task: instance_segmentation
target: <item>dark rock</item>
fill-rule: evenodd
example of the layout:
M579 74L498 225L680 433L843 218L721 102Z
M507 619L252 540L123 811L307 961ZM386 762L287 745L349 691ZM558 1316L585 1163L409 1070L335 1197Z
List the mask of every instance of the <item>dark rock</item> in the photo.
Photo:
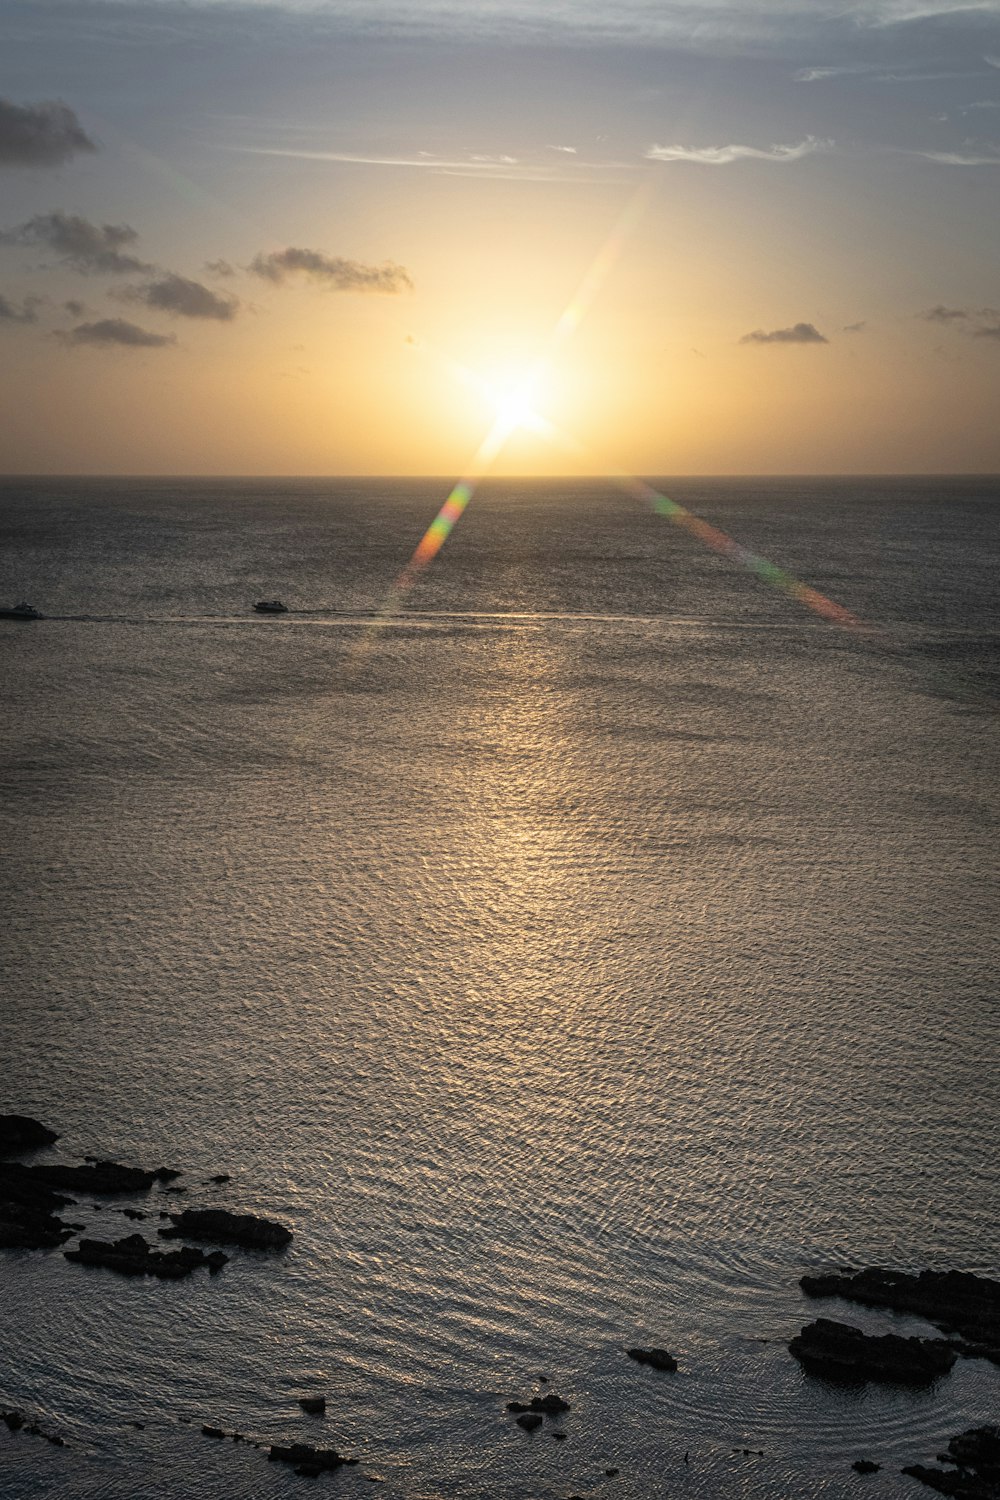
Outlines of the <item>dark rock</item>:
M230 1174L224 1173L220 1173L213 1176L208 1180L215 1184L223 1184L229 1182L231 1178Z
M73 1229L57 1217L55 1211L72 1203L72 1199L57 1193L34 1175L34 1170L19 1163L0 1163L0 1247L9 1249L32 1248L46 1249L55 1248L71 1236Z
M229 1257L219 1250L208 1253L205 1257L205 1263L208 1267L210 1275L216 1275L222 1268L229 1261Z
M121 1210L123 1215L133 1221L142 1220L146 1217L145 1212L130 1208L125 1208Z
M678 1367L676 1359L665 1350L655 1348L646 1350L639 1348L630 1348L625 1351L629 1358L641 1364L648 1365L658 1370L670 1372L676 1371Z
M332 1449L317 1448L307 1444L295 1443L287 1446L271 1444L268 1456L270 1461L288 1463L297 1466L316 1468L317 1472L334 1470L344 1465L355 1465L359 1460L344 1457Z
M213 1425L207 1424L203 1424L201 1428L202 1434L216 1439L222 1439L226 1436L223 1430Z
M65 1440L61 1437L57 1435L48 1435L47 1440L51 1445L59 1447L65 1447Z
M172 1225L159 1231L161 1236L169 1238L181 1237L222 1242L230 1242L253 1248L281 1248L292 1240L292 1232L280 1223L250 1215L238 1215L222 1209L187 1210L169 1215Z
M995 1347L1000 1345L1000 1282L969 1273L955 1271L941 1272L925 1270L916 1275L875 1267L868 1267L860 1271L801 1277L800 1286L811 1297L839 1297L868 1306L881 1307L922 1316L944 1330L957 1332L978 1346Z
M208 1265L211 1271L219 1269L218 1258L222 1252L207 1257L199 1248L184 1246L174 1253L152 1248L139 1234L133 1234L112 1243L89 1239L81 1240L76 1249L64 1251L65 1258L85 1265L105 1267L125 1275L149 1275L164 1279L180 1279L202 1265ZM221 1260L224 1264L228 1257L222 1256Z
M852 1465L852 1469L862 1475L870 1475L879 1472L881 1465L870 1460L858 1459Z
M531 1431L535 1430L542 1425L544 1419L542 1414L529 1412L517 1416L515 1420L518 1425L527 1431Z
M617 1467L605 1468L605 1477L614 1477L618 1475L619 1471Z
M0 1410L0 1418L6 1425L11 1432L15 1432L19 1430L24 1426L26 1419L23 1413L16 1409L11 1410Z
M324 1413L326 1409L326 1398L323 1396L315 1397L302 1397L298 1399L298 1403L304 1412L309 1414L316 1415Z
M126 1166L110 1161L99 1160L85 1165L53 1164L35 1165L26 1169L39 1181L51 1187L100 1195L130 1194L147 1191L158 1178L162 1169L151 1171Z
M562 1431L557 1431L551 1434L554 1440L562 1442L566 1440L568 1435Z
M789 1351L810 1371L834 1380L853 1381L875 1380L896 1383L919 1384L927 1383L951 1370L957 1356L946 1340L907 1338L896 1335L870 1336L853 1327L823 1318L806 1326L789 1344Z
M543 1397L535 1396L527 1404L515 1401L508 1403L507 1410L515 1413L532 1412L537 1412L545 1415L554 1416L571 1409L570 1404L553 1393L549 1393Z
M905 1467L902 1471L938 1492L962 1500L996 1500L1000 1495L1000 1429L996 1425L971 1429L949 1441L948 1453L938 1458L958 1467L946 1469L936 1469L919 1464Z
M14 1114L0 1115L0 1154L10 1154L50 1145L58 1139L57 1134L33 1118Z

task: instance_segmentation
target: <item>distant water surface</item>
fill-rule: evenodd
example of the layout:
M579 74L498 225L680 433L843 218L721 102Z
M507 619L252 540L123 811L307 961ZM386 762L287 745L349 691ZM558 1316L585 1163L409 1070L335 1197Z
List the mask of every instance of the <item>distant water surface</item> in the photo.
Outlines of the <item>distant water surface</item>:
M927 1331L924 1324L801 1297L799 1275L833 1263L957 1267L999 1275L997 919L1000 484L989 479L662 481L681 503L851 610L866 628L839 630L598 482L487 484L393 621L371 623L448 488L446 481L2 480L0 484L0 603L26 597L47 615L35 624L0 621L4 971L0 1108L35 1114L62 1132L54 1159L92 1153L184 1168L185 1198L151 1194L146 1209L210 1203L275 1215L296 1231L284 1256L237 1254L219 1278L128 1282L39 1252L0 1257L0 1404L30 1408L68 1447L0 1435L0 1486L5 1496L89 1500L298 1496L308 1483L253 1449L201 1437L203 1420L258 1438L324 1441L362 1462L318 1482L329 1494L360 1496L378 1475L385 1500L565 1500L565 1496L847 1499L864 1484L884 1500L924 1493L897 1471L1000 1409L1000 1369L968 1360L931 1390L837 1389L802 1373L785 1343L820 1313L875 1330ZM573 1405L558 1427L524 1434L504 1407L539 1390L539 1372ZM676 1376L638 1368L622 1352L633 1343L667 1346L681 1362ZM129 1232L127 1219L83 1203L68 1214L105 1237ZM325 1391L327 1417L305 1418L296 1397ZM254 617L252 600L278 595L288 616ZM861 1455L885 1465L873 1482L850 1471Z

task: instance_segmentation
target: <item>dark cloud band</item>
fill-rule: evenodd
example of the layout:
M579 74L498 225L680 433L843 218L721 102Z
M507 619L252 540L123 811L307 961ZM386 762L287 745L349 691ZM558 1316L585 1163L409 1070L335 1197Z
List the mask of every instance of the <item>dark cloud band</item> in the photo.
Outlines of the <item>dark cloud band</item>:
M43 247L53 252L66 265L82 273L121 274L153 270L150 265L133 254L129 248L138 240L138 233L128 225L97 225L81 216L56 211L36 216L14 229L0 233L0 243Z
M66 343L78 346L84 345L110 347L145 348L163 347L177 343L174 335L161 335L142 328L124 319L110 318L82 324L61 336Z
M57 101L20 106L0 97L0 165L23 167L53 166L61 164L77 153L96 150L95 144L86 134L73 110Z
M290 276L301 275L332 290L393 294L412 289L413 283L405 268L389 263L377 267L338 257L331 257L320 251L289 246L286 250L256 255L249 268L252 273L275 284L283 284Z
M811 323L801 322L789 327L768 331L759 329L745 335L740 340L740 344L761 345L815 344L828 344L829 340Z

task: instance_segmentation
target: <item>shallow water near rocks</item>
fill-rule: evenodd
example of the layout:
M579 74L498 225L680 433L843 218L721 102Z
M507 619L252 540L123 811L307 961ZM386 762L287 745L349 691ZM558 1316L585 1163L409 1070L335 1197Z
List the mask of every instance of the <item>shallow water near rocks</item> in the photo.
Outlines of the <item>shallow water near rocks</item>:
M486 486L394 620L371 622L448 488L432 481L4 481L0 485L0 600L27 597L47 618L0 631L8 710L0 724L5 952L1 1108L34 1114L62 1134L44 1160L95 1155L183 1169L186 1190L67 1211L98 1237L155 1231L160 1210L216 1205L284 1220L296 1236L281 1255L236 1251L221 1275L165 1284L72 1265L55 1252L0 1257L0 1406L21 1405L68 1442L63 1450L0 1427L0 1489L13 1498L285 1497L313 1484L251 1447L201 1436L203 1421L264 1441L322 1442L362 1461L314 1482L329 1493L403 1500L561 1500L567 1496L900 1497L927 1493L898 1470L1000 1408L1000 1369L967 1359L929 1389L836 1388L802 1372L786 1341L818 1314L876 1331L930 1332L919 1321L802 1297L798 1276L822 1266L875 1262L999 1273L996 899L1000 486L990 480L674 481L670 495L854 612L865 629L835 628L599 483L501 482ZM504 1408L550 1389L573 1409L528 1434ZM669 1348L680 1364L674 1375L635 1365L630 1346ZM252 600L280 595L290 615L254 618ZM850 1471L859 1456L884 1464L873 1481ZM327 1395L322 1419L298 1408L308 1393Z

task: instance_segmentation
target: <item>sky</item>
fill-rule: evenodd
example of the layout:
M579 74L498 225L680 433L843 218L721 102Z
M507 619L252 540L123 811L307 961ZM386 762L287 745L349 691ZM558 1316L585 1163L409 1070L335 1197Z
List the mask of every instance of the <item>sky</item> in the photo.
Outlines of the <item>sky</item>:
M485 459L498 474L1000 473L1000 0L399 0L0 0L0 473L463 474Z

